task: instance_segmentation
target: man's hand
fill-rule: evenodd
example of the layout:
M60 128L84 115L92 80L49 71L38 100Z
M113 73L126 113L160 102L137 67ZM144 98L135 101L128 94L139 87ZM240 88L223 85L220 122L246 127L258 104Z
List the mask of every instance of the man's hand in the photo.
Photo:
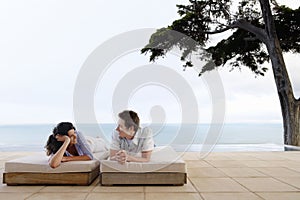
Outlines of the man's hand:
M121 150L117 152L116 155L116 159L120 164L124 164L127 160L128 156L126 151L125 150Z

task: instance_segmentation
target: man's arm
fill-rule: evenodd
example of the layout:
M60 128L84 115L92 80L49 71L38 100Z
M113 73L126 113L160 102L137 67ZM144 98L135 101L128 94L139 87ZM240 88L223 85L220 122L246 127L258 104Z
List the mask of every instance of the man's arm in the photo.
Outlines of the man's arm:
M118 151L115 155L115 160L119 162L120 164L124 164L126 162L149 162L151 157L152 151L146 151L142 152L142 156L141 157L137 157L126 154L128 153L124 150L122 150Z
M149 162L151 157L152 151L144 151L143 153L142 151L142 156L140 157L136 157L128 155L127 154L127 158L126 161L129 162Z
M116 157L117 152L119 152L119 150L116 150L110 149L110 160L117 160Z

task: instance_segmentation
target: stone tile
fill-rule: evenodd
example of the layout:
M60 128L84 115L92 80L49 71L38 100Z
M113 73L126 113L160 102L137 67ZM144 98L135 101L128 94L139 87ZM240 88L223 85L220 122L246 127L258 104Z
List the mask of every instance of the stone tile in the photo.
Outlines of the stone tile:
M261 196L263 199L268 200L295 200L300 199L300 193L298 192L283 192L277 193L271 192L273 193L257 193L257 195Z
M0 199L5 200L3 199L12 200L17 200L24 199L32 195L32 193L7 193L1 192L0 195Z
M286 168L297 172L298 173L300 173L300 166L286 166Z
M4 169L5 167L5 162L7 161L0 161L0 169Z
M256 195L256 194L248 192L249 193L201 193L202 197L206 200L260 200L261 198Z
M191 181L196 188L199 192L248 192L245 188L238 183L233 180L234 179L228 178L190 178Z
M95 186L93 190L91 191L94 193L104 192L105 193L139 193L144 192L144 187L142 186Z
M284 161L267 161L272 164L274 165L270 167L287 167L285 168L290 167L299 167L300 169L300 162L298 161L286 160L282 160Z
M300 172L296 172L293 170L288 169L281 167L280 168L274 167L270 168L269 167L265 168L254 168L257 170L267 175L274 177L300 177Z
M217 168L221 171L227 175L227 176L232 177L265 177L266 175L254 169L250 168Z
M300 162L287 160L264 160L266 161L260 160L256 160L258 161L243 161L244 164L249 167L283 167L288 168L293 167L300 168Z
M91 193L87 196L86 200L144 200L144 193L121 193L123 194L117 193Z
M192 152L186 152L182 154L180 154L182 159L186 161L189 160L200 160L202 159L200 155L200 153Z
M201 197L198 193L146 193L145 196L146 197L145 200L151 200L155 199L164 200L171 200L169 199L176 200L180 200L184 199L185 200L199 200L203 199Z
M210 167L208 168L192 168L187 170L188 174L188 177L227 177L227 175L218 169L216 168Z
M300 178L298 177L280 177L276 178L283 182L296 187L299 189L300 189Z
M256 192L260 192L264 191L268 192L271 191L275 192L282 191L296 191L298 190L294 187L290 186L287 184L281 182L273 178L233 178L251 191Z
M68 193L64 192L66 193L36 193L31 196L25 200L55 200L85 200L88 193Z
M197 192L197 191L188 179L188 183L182 186L145 186L145 192L148 193L162 193L166 192L172 193L170 192L178 193L189 192L187 193Z
M253 153L253 155L255 158L259 158L258 159L267 161L272 160L287 160L284 156L284 155L279 152L256 152L258 153Z
M3 178L4 168L1 168L0 171L0 178L2 179Z
M294 161L299 161L300 159L300 152L298 151L293 151L295 152L291 151L282 152L285 153L281 155L284 156L286 159Z
M44 193L53 193L51 192L58 193L62 193L66 192L67 193L71 192L76 193L78 192L83 193L83 192L87 193L93 190L95 186L45 186L44 188L39 191L39 192Z
M31 155L37 154L37 152L5 152L6 154L2 156L2 159L0 160L6 161L11 160L22 157L26 156Z
M270 162L259 160L255 160L257 161L243 161L243 164L247 167L272 167L277 166L273 164L275 163L273 163L269 161Z
M187 160L186 162L185 160L188 169L191 168L197 168L208 167L212 167L212 165L211 165L207 162L203 160Z
M243 161L226 160L221 161L219 160L209 160L208 163L215 167L246 167L246 166L243 162Z
M4 192L11 193L9 192L16 193L21 193L19 192L26 193L34 193L39 191L43 188L45 187L43 186L8 186L5 184L6 185L1 185L0 188L0 193Z
M257 160L257 163L262 163L262 165L260 166L256 166L259 167L286 167L288 162L289 163L293 162L294 161L280 160L271 160L267 161ZM245 163L248 163L246 160ZM251 162L254 163L256 162ZM251 163L250 161L249 163Z
M219 154L212 153L210 154L203 159L204 160L209 161L213 160L220 161L228 160L232 160L228 154L219 153Z
M259 160L259 159L255 157L250 155L247 153L243 153L239 154L234 154L230 155L231 160L235 160L239 161L243 160L241 161L248 160L253 160L251 161Z

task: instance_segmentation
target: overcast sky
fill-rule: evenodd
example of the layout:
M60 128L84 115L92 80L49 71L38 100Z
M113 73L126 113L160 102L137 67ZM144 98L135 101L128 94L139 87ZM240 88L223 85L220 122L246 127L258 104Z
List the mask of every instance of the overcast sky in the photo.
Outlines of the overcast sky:
M72 0L0 0L0 23L1 27L0 38L0 125L11 124L22 124L55 123L62 121L74 121L73 110L73 94L76 81L83 64L91 53L100 45L111 38L127 31L145 28L160 28L171 24L171 22L178 18L176 4L188 1L170 0L153 0L149 1L141 0L115 1L93 0L86 1ZM250 71L244 68L241 72L237 70L230 72L228 68L219 69L226 97L226 123L252 122L259 123L281 123L281 111L271 68L264 77L255 77ZM119 80L136 67L148 64L149 56L141 55L138 51L122 56L110 66L110 71L99 81L95 95L95 114L99 123L114 122L116 116L112 112L112 95ZM143 122L150 122L150 111L153 106L160 105L165 111L167 122L181 122L181 106L176 95L156 84L141 88L132 94L131 99L123 100L128 102L128 108L137 110L140 114ZM165 59L161 59L155 63L171 67L179 73L188 81L197 99L201 123L210 123L212 103L209 88L193 69L182 72L182 63L178 61L178 56L170 55ZM299 55L285 55L285 59L297 98L300 96L300 86ZM299 1L290 0L283 2L295 7L300 5Z

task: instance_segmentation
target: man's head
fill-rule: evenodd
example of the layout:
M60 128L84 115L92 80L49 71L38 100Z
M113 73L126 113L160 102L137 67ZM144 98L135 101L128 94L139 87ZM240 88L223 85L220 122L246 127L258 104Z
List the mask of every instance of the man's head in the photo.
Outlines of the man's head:
M136 133L138 129L140 124L140 120L136 112L130 110L126 110L118 114L119 118L118 122L118 126L116 129L119 133L121 137L126 137L126 135L133 137L135 133Z

